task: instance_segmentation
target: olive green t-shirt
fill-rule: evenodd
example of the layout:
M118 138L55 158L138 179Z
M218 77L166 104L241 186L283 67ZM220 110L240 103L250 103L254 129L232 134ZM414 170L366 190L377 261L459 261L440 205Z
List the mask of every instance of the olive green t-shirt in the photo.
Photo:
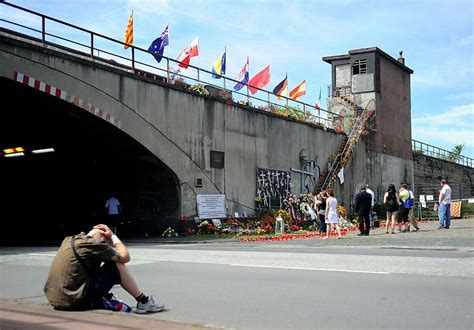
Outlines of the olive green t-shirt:
M98 242L83 232L77 235L66 237L63 241L51 265L47 281L44 287L44 291L47 298L51 305L58 308L67 309L81 305L85 297L88 283L88 273L76 258L71 247L71 240L74 236L76 250L79 256L84 260L91 275L95 274L99 269L102 262L107 262L111 261L113 257L117 255L117 251L106 241Z

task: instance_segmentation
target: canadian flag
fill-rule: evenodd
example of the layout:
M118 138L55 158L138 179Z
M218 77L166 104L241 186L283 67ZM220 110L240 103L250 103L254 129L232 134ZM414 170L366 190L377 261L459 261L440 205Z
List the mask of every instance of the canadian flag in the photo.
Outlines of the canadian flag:
M187 69L189 65L191 57L194 57L199 55L198 46L198 37L196 37L189 46L187 46L178 56L176 60L180 62L177 66Z

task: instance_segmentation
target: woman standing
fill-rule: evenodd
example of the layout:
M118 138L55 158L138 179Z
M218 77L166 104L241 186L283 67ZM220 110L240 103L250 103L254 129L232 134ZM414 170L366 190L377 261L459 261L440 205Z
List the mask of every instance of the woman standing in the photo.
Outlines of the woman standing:
M395 189L395 186L392 184L390 184L384 196L384 203L386 207L387 212L386 227L386 234L388 234L389 230L389 224L391 219L392 229L391 233L394 234L395 232L395 221L397 217L398 210L400 203L399 195L398 194Z
M327 192L328 198L327 196L326 203L325 218L325 222L327 226L326 235L325 239L329 239L331 231L331 227L335 225L338 235L338 239L342 238L341 237L340 226L339 228L338 221L337 201L334 196L334 192L333 189L328 189Z
M317 196L315 199L315 205L316 205L318 209L319 227L319 233L326 233L325 213L326 207L326 200L327 196L326 195L326 191L321 191Z

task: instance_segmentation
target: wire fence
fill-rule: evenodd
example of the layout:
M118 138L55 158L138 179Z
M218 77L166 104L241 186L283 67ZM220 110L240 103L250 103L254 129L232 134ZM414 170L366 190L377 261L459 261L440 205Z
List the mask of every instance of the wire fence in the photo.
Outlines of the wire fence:
M236 103L264 111L291 118L298 121L309 123L340 132L344 132L344 117L321 108L283 96L279 96L270 91L245 84L243 89L236 91L232 87L241 82L222 75L220 79L213 79L213 72L191 65L183 73L178 65L180 61L164 56L159 64L148 50L130 44L128 51L123 49L123 42L95 32L25 8L6 2L0 2L3 6L1 22L3 30L7 28L19 33L36 38L42 44L48 47L64 47L63 50L78 51L84 56L94 61L99 61L134 74L160 81L203 95L211 95L230 103ZM13 18L21 16L10 12L21 12L23 17L22 22L6 19L9 12ZM262 97L258 97L251 93L251 89L256 89Z

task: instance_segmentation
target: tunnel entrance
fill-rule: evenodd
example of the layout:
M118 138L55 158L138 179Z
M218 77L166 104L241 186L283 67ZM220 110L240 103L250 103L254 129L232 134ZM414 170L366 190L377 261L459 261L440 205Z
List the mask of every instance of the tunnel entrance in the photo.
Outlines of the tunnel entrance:
M179 217L179 196L176 175L146 148L118 128L88 112L62 100L5 78L1 78L0 83L5 102L0 113L0 150L1 196L2 242L8 244L15 243L57 241L68 235L88 230L93 225L106 220L105 202L112 194L120 200L123 210L123 218L118 229L120 236L145 235L158 235L173 221ZM4 149L24 148L23 155L15 157L7 156ZM32 151L53 148L55 152L34 153Z

